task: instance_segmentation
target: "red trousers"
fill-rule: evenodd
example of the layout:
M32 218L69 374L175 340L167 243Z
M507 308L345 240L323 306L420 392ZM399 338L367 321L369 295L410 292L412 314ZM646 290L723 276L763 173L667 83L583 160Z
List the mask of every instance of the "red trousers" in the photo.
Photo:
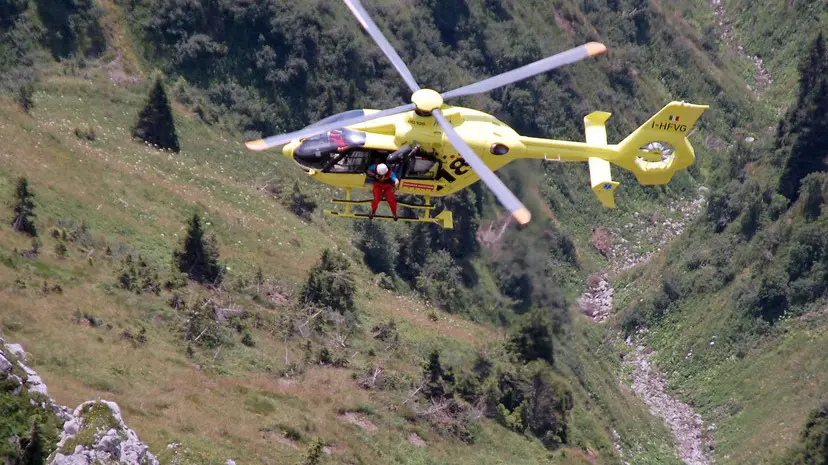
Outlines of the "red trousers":
M393 183L373 183L373 200L371 205L372 213L375 213L384 193L385 198L388 203L393 215L397 216L397 205L394 193Z

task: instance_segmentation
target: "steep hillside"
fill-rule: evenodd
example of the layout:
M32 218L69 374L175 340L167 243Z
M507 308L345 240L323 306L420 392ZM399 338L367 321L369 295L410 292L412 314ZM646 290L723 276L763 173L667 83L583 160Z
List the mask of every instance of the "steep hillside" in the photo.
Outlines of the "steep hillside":
M329 222L316 212L308 224L258 189L259 171L238 159L251 156L242 152L237 143L189 118L186 113L176 113L181 140L200 147L172 155L130 141L127 130L143 100L144 87L114 87L103 72L88 81L59 75L41 80L30 116L5 102L2 121L4 197L10 198L16 175L25 172L36 199L36 221L42 241L36 258L31 252L31 240L3 225L3 308L0 316L7 341L22 342L56 400L71 407L98 396L118 402L127 421L162 459L168 443L182 442L190 452L222 464L228 456L243 462L294 463L317 435L346 459L373 463L415 463L431 455L444 463L495 463L505 457L526 463L543 462L547 453L539 442L523 438L490 421L481 421L474 448L442 435L403 403L417 384L423 362L434 347L442 351L443 362L464 373L481 349L499 350L497 331L425 307L415 299L400 297L376 287L365 269L352 266L360 325L351 331L332 322L306 334L301 324L312 315L285 302L298 288L325 246L342 252L352 263L361 258L348 244L340 222ZM560 374L571 380L574 409L568 413L568 461L598 453L603 463L615 463L608 418L642 459L662 463L673 454L665 430L628 394L619 393L610 371L600 360L584 359L584 328L575 330L556 350ZM126 253L140 253L164 279L171 252L184 232L186 216L197 207L208 230L219 238L222 261L228 265L226 287L216 295L193 285L174 291L131 293L117 285ZM217 307L247 308L251 317L236 323L240 332L199 321L212 342L190 341L193 357L187 357L191 310L209 311L211 294ZM366 433L336 417L349 409L367 416L379 431ZM374 373L381 366L384 389L359 389L360 378ZM345 356L347 368L319 365L323 348L333 360ZM423 450L404 441L415 432L429 444ZM390 320L397 322L390 338L378 335ZM63 228L70 239L52 238L51 228ZM256 268L264 270L264 283L255 284ZM244 333L252 334L253 347L241 343ZM91 130L95 141L84 138Z
M335 112L358 107L385 108L408 100L407 91L375 45L363 34L343 3L320 1L297 3L175 0L76 2L66 9L51 1L0 0L2 86L0 195L9 200L23 174L34 192L39 245L6 224L0 228L2 307L0 319L6 340L23 343L57 401L72 406L98 395L120 403L125 419L165 462L313 463L306 452L331 463L574 463L680 463L669 430L618 380L624 348L617 332L647 324L659 358L684 396L701 402L699 375L737 374L724 364L678 360L681 345L708 335L685 330L688 316L707 318L701 327L739 333L743 320L724 319L709 311L733 286L705 290L715 279L678 270L677 253L739 254L741 241L724 241L701 218L670 251L615 282L623 312L607 326L596 325L572 309L589 276L609 265L594 243L596 227L610 228L635 246L634 254L650 254L663 246L636 240L642 232L625 226L678 214L674 208L697 200L705 183L720 197L748 204L754 191L728 185L732 165L769 183L779 175L751 151L770 142L776 102L786 99L783 76L761 100L747 88L754 64L742 54L728 55L729 40L718 32L717 2L589 1L466 1L451 9L442 2L365 2L421 83L443 91L512 68L590 39L609 45L609 55L461 102L494 113L526 135L583 139L582 117L593 110L611 110L610 139L618 140L670 100L680 99L712 105L691 137L699 162L664 187L644 188L620 170L619 209L604 210L588 189L586 167L522 162L499 173L536 214L529 228L506 227L502 236L479 234L502 226L500 209L479 185L444 201L457 218L456 230L346 222L326 217L314 206L338 194L309 180L281 155L243 152L241 142L251 137L297 128ZM217 290L184 280L169 264L194 212L217 241L226 273ZM131 140L131 129L148 93L154 68L164 71L182 151L168 154ZM719 438L719 457L738 462L761 441L777 412L767 393L733 403L748 413ZM671 265L693 291L682 292L666 318L635 303L640 291L671 277ZM781 369L778 339L741 339L744 370ZM707 421L719 423L729 398L751 392L738 383L711 386L699 406ZM810 397L791 388L786 432L799 430ZM789 55L762 50L774 77ZM762 447L779 450L794 441L790 433ZM815 343L801 348L804 362L820 349ZM723 12L746 22L732 1ZM662 306L659 295L645 295L645 305ZM750 134L759 141L753 147L735 143ZM819 366L792 372L812 375Z
M654 359L669 376L669 384L675 394L691 403L707 422L715 424L717 463L818 463L815 454L804 460L786 452L798 440L808 417L814 418L824 402L828 386L826 314L825 273L825 207L828 146L821 116L828 108L825 92L825 64L828 58L817 34L825 31L826 7L818 2L751 2L751 9L737 10L738 2L726 2L728 15L733 17L731 36L745 39L743 49L764 58L768 73L776 78L761 96L752 122L732 136L723 164L708 178L712 191L705 212L663 253L656 256L646 268L633 270L616 281L615 304L620 316L615 321L628 335L645 326L650 330L641 338L657 350ZM774 113L764 112L766 106L779 108ZM823 450L811 443L811 451Z

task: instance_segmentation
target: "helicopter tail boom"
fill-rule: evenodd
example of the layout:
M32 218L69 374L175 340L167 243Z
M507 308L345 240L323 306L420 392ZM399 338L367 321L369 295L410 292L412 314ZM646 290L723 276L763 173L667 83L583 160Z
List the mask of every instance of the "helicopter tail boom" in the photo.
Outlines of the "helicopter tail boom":
M667 105L618 144L608 145L605 124L611 114L606 112L593 112L584 118L586 143L524 137L519 138L526 148L525 156L529 158L542 158L548 161L573 162L588 162L591 188L603 205L608 208L615 207L614 192L620 183L612 180L610 166L614 164L633 173L641 185L658 185L668 183L676 172L692 165L695 160L695 152L687 138L696 122L708 106L673 101Z

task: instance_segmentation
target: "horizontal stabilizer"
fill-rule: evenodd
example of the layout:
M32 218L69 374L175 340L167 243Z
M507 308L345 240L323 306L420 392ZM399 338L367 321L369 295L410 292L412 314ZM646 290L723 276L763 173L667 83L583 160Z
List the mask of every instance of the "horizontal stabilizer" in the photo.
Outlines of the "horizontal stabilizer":
M611 171L610 164L607 160L596 157L589 157L588 161L590 177L591 188L605 208L615 208L614 190L618 187L619 183L611 180ZM607 112L599 112L592 112L584 118L585 126L585 135L587 144L593 146L607 146L607 136L605 124L611 114Z

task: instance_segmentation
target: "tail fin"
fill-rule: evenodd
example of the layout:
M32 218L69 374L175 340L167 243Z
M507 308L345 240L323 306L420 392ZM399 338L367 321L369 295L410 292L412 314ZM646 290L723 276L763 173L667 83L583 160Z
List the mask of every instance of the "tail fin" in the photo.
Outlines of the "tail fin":
M697 105L674 101L670 103L617 145L619 156L612 162L632 172L641 185L658 185L668 183L675 172L690 166L695 162L695 152L687 137L698 119L709 106L705 105Z
M592 155L588 159L591 188L603 205L608 208L615 207L614 192L619 183L611 179L610 161L634 174L641 185L665 184L670 181L674 173L693 164L695 157L694 151L686 137L698 119L709 106L688 104L683 102L671 102L616 146L612 147L616 155L608 159ZM594 112L584 117L586 142L590 146L607 146L607 137L605 123L611 114L604 112Z

